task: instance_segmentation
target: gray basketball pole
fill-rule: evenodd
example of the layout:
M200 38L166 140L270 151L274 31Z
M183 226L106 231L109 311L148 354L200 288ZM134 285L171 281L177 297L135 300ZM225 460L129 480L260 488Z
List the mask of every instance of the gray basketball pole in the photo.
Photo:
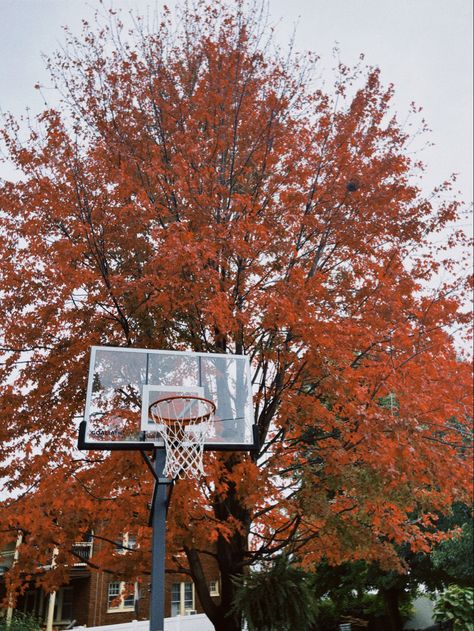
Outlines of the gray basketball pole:
M166 538L166 520L169 483L165 482L162 477L166 459L165 449L155 450L155 460L156 486L151 510L152 538L151 596L150 601L150 631L164 631L165 564Z

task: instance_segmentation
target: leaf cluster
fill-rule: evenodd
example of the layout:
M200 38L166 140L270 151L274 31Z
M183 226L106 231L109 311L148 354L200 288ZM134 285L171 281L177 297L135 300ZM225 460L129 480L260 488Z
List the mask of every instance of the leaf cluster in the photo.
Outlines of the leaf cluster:
M474 589L470 588L465 588L455 585L451 585L441 593L435 605L434 612L435 619L439 621L450 620L454 621L454 631L474 631Z
M451 538L440 543L433 551L431 557L433 566L437 570L442 570L452 581L461 586L470 587L474 587L474 560L473 556L474 546L474 525L472 519L468 518L465 522L461 524L461 529Z
M292 564L286 556L282 555L276 559L270 566L260 571L251 572L247 577L235 579L237 591L232 610L242 614L248 624L250 631L291 631L296 628L302 631L309 630L315 618L317 609L310 578L302 569Z
M15 612L10 622L8 624L6 618L0 618L0 631L40 631L41 627L40 622L33 616L19 612Z

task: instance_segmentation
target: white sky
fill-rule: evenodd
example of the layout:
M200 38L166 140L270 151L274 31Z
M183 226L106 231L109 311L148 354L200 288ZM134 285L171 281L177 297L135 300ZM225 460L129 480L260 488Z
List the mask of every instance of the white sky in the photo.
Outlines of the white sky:
M394 83L396 89L395 108L403 121L412 101L423 107L423 115L432 130L430 139L435 146L425 148L419 156L428 165L424 186L426 193L453 173L458 173L457 184L466 206L462 224L469 230L471 223L470 207L473 197L473 127L472 106L473 84L473 0L268 0L271 19L277 27L276 36L283 46L287 43L296 25L296 49L312 50L321 56L321 71L326 77L334 63L332 51L336 43L340 51L340 60L349 65L356 63L360 53L364 53L367 63L381 67L383 81ZM79 33L82 18L91 18L100 0L0 0L0 110L21 114L28 106L34 114L42 109L43 103L41 96L33 87L37 81L48 86L48 78L41 55L51 53L64 41L62 27L67 24L75 32ZM161 6L164 2L152 0L104 0L104 5L126 10L135 9L143 13L150 7ZM13 172L0 163L0 176L9 177ZM54 103L54 94L46 90L47 99ZM168 0L167 5L173 7L178 0Z
M472 201L473 141L472 103L473 83L473 49L472 40L473 0L269 0L270 15L277 26L277 38L284 44L289 38L296 24L296 48L315 50L322 58L321 69L328 69L333 65L332 50L336 42L340 50L340 60L348 64L355 63L360 53L364 52L367 63L381 67L383 81L395 83L396 90L396 108L403 119L411 100L423 107L426 120L433 131L431 138L435 146L424 150L421 156L427 164L426 189L431 188L454 172L459 174L458 184L463 198L468 204ZM48 84L41 53L51 53L63 40L62 26L66 24L79 33L81 18L90 18L99 0L0 0L0 110L20 114L29 106L34 113L42 108L42 98L33 87L36 82ZM128 10L132 8L145 12L149 6L155 7L154 0L105 0L105 5ZM8 170L0 165L0 175L9 176ZM168 0L168 6L173 7L177 0Z

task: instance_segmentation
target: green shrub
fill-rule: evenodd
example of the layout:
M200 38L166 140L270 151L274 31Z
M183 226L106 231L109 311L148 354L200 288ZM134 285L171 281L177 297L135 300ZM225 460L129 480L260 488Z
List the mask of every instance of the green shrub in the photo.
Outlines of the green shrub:
M453 631L474 631L474 621L473 617L474 603L474 590L471 588L465 588L455 585L451 585L442 592L435 605L434 612L434 616L437 621L452 620L454 624Z
M318 630L330 631L337 630L339 625L338 625L340 613L336 605L330 598L323 598L318 601L316 611L315 628Z
M307 574L300 568L293 565L287 557L281 556L266 568L251 573L242 579L236 580L237 591L232 610L242 615L247 620L249 631L294 631L297 627L299 631L306 631L310 629L315 617L316 604L314 599L311 582Z
M38 620L34 617L28 614L24 614L19 612L15 612L12 618L10 625L7 625L6 618L0 618L0 631L40 631L40 624Z

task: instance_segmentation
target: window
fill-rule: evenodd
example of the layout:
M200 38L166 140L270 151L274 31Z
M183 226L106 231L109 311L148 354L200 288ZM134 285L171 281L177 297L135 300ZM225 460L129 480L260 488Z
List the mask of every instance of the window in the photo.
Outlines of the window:
M92 555L93 546L92 542L83 541L72 544L72 550L76 558L74 565L86 565L86 561L89 560Z
M44 592L36 590L32 590L26 592L24 600L23 611L25 613L31 614L37 617L41 617L43 613L43 609L45 597L44 596Z
M136 549L137 547L136 536L128 533L124 536L124 545L131 549Z
M115 542L115 551L120 554L125 554L131 549L135 549L137 546L136 539L135 535L128 533L124 533L121 538L121 539Z
M134 584L128 584L122 581L108 583L108 607L107 611L109 612L132 611L134 608L135 600L134 596L135 588Z
M59 589L55 594L54 601L54 616L53 618L55 623L69 622L73 620L73 612L74 594L72 586L67 586ZM23 612L31 614L40 619L47 614L50 596L39 590L33 590L25 592L23 607Z
M56 594L54 614L54 622L71 621L73 618L73 587L69 586L60 589Z
M219 596L219 584L218 580L211 580L209 583L209 588L210 596Z
M173 583L171 587L171 616L184 615L188 612L194 610L194 585L190 582L183 582L181 583Z

